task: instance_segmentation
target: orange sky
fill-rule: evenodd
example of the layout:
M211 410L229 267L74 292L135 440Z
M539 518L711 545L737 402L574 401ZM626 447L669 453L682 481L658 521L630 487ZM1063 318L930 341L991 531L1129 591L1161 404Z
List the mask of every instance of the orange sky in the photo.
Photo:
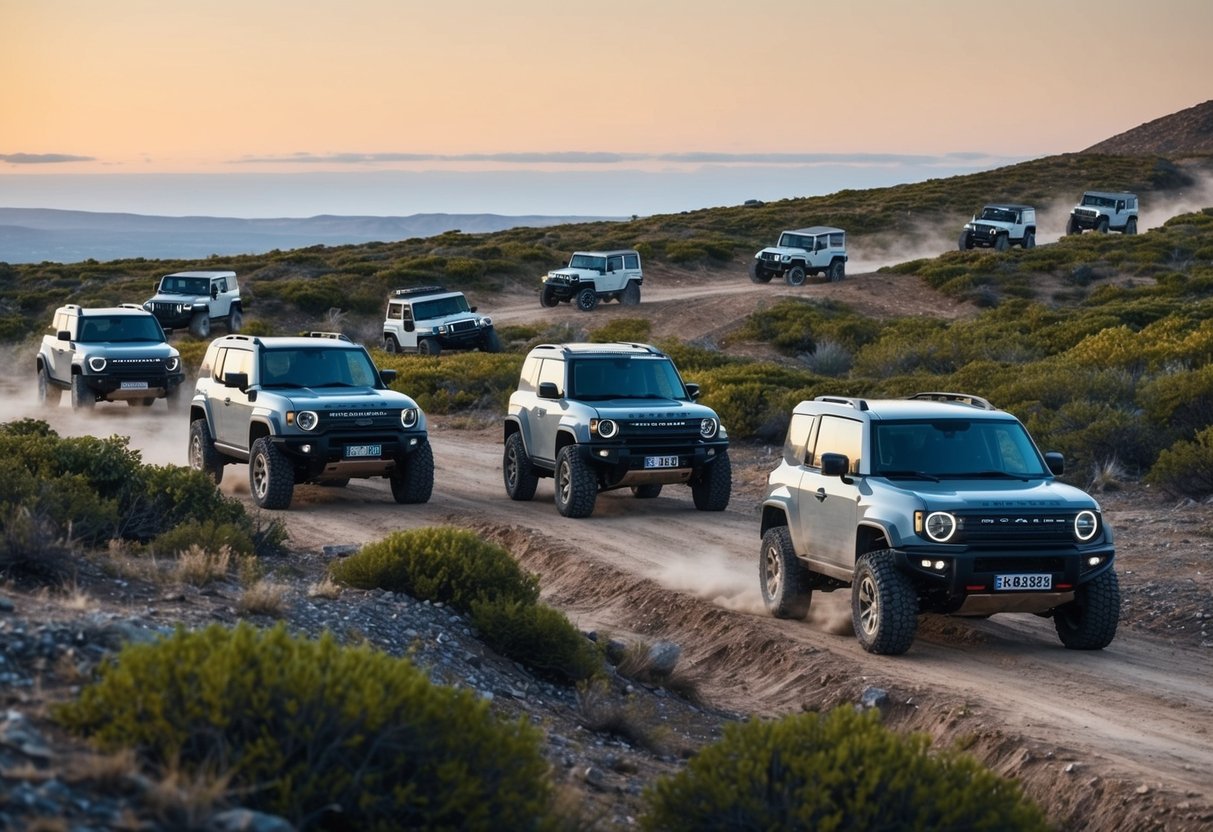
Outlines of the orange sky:
M799 0L616 0L594 4L563 0L262 0L0 0L0 160L2 173L286 170L289 155L605 152L646 154L706 151L740 155L775 153L935 153L977 151L1021 157L1076 150L1143 122L1213 98L1213 3L1208 0L1095 0L1085 3L1027 0L981 4L956 0L867 0L830 4ZM424 167L434 163L312 161L308 168ZM44 163L14 164L16 153L40 157ZM55 153L89 160L54 162Z

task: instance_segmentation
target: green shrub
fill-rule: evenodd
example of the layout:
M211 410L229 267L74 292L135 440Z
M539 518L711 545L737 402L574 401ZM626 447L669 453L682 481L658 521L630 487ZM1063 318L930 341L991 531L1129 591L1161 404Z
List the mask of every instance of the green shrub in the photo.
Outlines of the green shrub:
M471 619L487 645L502 655L512 658L544 676L566 683L576 682L590 677L602 667L601 656L592 643L559 611L545 605L520 601L498 600L472 603Z
M436 686L413 664L367 647L340 647L328 633L317 642L291 636L281 625L265 631L243 623L231 630L217 625L200 632L179 632L157 643L127 646L76 699L54 709L58 722L107 750L135 748L146 763L159 768L177 767L193 775L227 775L242 804L285 817L299 827L348 830L537 828L548 810L551 795L538 732L524 722L501 724L471 692Z
M802 714L771 722L755 721L728 726L723 739L694 756L682 772L658 782L646 794L647 807L641 827L650 830L748 829L757 830L834 830L840 832L886 829L909 830L1046 830L1044 814L1021 794L1018 784L998 777L970 757L956 752L929 753L929 741L924 735L902 736L880 726L877 715L840 707L827 715Z
M537 577L523 572L509 552L501 546L484 540L472 532L454 527L428 527L392 533L381 540L365 545L359 552L332 565L331 574L334 581L363 589L379 588L408 594L416 598L449 604L460 611L469 612L474 601L516 601L532 604L539 598Z
M206 553L217 553L226 548L234 555L254 555L254 544L248 529L242 525L234 523L219 523L210 519L202 521L192 520L176 526L158 535L151 541L150 548L158 555L174 557L194 546L198 546Z
M652 323L646 319L640 318L618 318L592 331L589 336L589 341L598 343L615 342L647 343L650 337Z
M1182 440L1161 452L1146 477L1147 481L1158 486L1171 495L1203 499L1213 494L1213 427L1208 427L1196 434L1194 441Z
M399 375L391 387L410 394L427 413L451 413L470 408L504 411L510 394L516 387L523 359L522 355L511 353L464 352L440 356L436 359L409 355L377 354L377 364L382 368L396 369Z

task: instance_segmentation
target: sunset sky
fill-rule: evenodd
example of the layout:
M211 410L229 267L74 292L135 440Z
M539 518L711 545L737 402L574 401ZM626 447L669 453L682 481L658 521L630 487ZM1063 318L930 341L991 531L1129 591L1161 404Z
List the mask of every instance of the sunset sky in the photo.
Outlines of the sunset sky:
M1025 158L1077 150L1154 118L1213 99L1213 3L1206 0L1098 0L1081 4L1041 0L977 4L955 0L858 0L830 4L799 0L619 0L591 3L562 0L215 0L193 3L158 0L0 0L0 205L27 207L43 192L61 208L66 182L98 183L100 176L50 182L56 175L205 174L232 181L254 174L363 174L381 171L484 172L564 171L576 175L632 171L676 172L813 166L981 168Z

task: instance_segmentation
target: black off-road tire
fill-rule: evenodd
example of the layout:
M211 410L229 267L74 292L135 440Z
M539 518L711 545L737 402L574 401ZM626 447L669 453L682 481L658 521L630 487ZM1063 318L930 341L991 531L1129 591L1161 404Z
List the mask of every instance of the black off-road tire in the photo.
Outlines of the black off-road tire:
M50 382L49 374L44 364L38 368L37 392L39 405L49 408L56 408L61 404L62 390Z
M827 277L830 282L839 282L845 278L845 264L840 258L832 261L827 271Z
M417 347L419 354L428 355L436 357L440 355L441 351L441 346L436 339L426 337L419 339Z
M1126 222L1122 232L1125 235L1135 235L1137 232L1137 220L1134 218L1129 218Z
M1057 608L1053 615L1055 629L1065 648L1079 650L1099 650L1110 644L1116 633L1120 612L1120 594L1118 578L1114 570L1109 569L1096 578L1076 587L1074 600Z
M1076 219L1072 215L1067 222L1066 233L1068 235L1073 235L1081 233L1081 229Z
M432 494L434 479L434 464L432 448L427 439L405 458L398 460L397 464L389 476L393 498L397 504L418 504L428 502Z
M657 497L661 494L663 486L658 482L653 484L645 484L631 487L631 491L634 497L641 499L652 499Z
M812 596L812 590L809 571L795 553L788 528L784 526L774 526L763 535L759 559L759 577L763 600L766 607L774 617L788 619L804 619L809 612Z
M559 302L555 295L554 291L548 287L545 287L541 290L540 301L541 306L545 308L549 308L557 306Z
M896 568L892 551L878 550L862 556L857 563L852 588L852 618L855 634L862 648L871 654L898 655L906 652L914 641L917 625L918 601L916 592L908 577Z
M772 276L759 261L756 259L750 263L749 272L750 278L753 283L760 284L765 284L771 282Z
M89 409L93 408L96 402L96 395L88 386L82 374L77 374L72 377L72 381L70 393L70 402L73 409Z
M721 450L713 463L708 464L700 474L691 484L693 502L698 511L722 511L727 508L731 494L731 464L727 450Z
M205 339L210 335L211 329L211 322L207 310L194 313L189 325L189 330L192 336L198 339Z
M1008 236L1005 234L997 234L993 247L997 251L1002 252L1007 251L1010 247L1010 242Z
M529 456L526 452L524 442L520 433L515 432L506 439L503 455L503 481L507 495L514 501L528 501L533 498L538 484L538 477L535 473Z
M253 443L248 464L250 488L253 499L259 507L269 510L283 510L288 509L292 499L295 482L294 471L287 456L274 445L269 437L261 437Z
M555 474L555 503L560 515L571 518L583 518L592 515L598 492L598 486L594 471L586 461L581 458L576 445L566 445L557 455Z
M593 311L599 303L599 298L596 290L592 287L585 287L578 291L575 299L577 307L580 311L587 312Z
M969 232L965 230L960 233L958 240L958 249L962 251L973 249L973 245L971 241Z
M242 328L242 310L238 307L232 306L227 317L225 322L228 333L239 333Z
M502 350L502 345L499 337L494 328L489 328L483 335L481 343L481 350L488 353L500 353Z
M384 347L385 351L391 354L396 354L400 352L400 347L399 343L394 335L389 334L384 336Z
M1035 236L1034 232L1029 231L1025 233L1021 241L1021 247L1025 250L1034 248L1036 244Z
M1109 225L1108 217L1101 217L1098 222L1095 229L1096 233L1104 234L1108 233Z
M629 281L619 298L621 304L627 306L634 306L639 304L641 300L641 285L636 281Z
M805 269L800 266L793 266L785 272L785 281L788 286L797 287L801 286L805 283L806 277Z
M191 422L189 432L188 463L190 468L202 472L218 486L223 477L224 457L215 447L205 419L197 419Z

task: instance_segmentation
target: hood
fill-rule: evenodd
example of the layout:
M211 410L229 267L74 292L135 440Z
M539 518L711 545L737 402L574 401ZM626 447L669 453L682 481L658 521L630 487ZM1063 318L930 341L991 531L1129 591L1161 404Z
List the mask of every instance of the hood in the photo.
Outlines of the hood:
M975 217L965 226L971 229L975 229L984 226L995 228L1008 231L1016 226L1014 223L996 220L980 219Z
M411 397L390 389L381 390L368 387L355 388L340 386L328 387L282 388L263 388L264 392L280 397L294 408L321 411L403 409L418 406Z
M78 348L84 352L102 352L109 361L128 359L168 358L178 356L178 350L165 342L157 342L143 341L141 342L77 342Z
M552 270L547 273L547 279L555 279L565 281L575 281L585 277L596 278L600 276L598 269L582 269L566 267L560 269Z
M944 479L938 483L920 479L888 479L881 477L868 477L873 486L878 483L892 490L917 497L922 500L927 510L983 510L1017 512L1099 509L1098 503L1086 492L1056 480L1039 478L1026 481L1010 479L993 481L972 479Z
M806 253L808 249L793 247L769 246L761 250L758 256L765 254L774 254L781 257L787 255L802 254Z
M620 398L598 401L585 402L596 410L599 416L622 421L658 421L699 420L707 418L719 419L717 415L711 408L700 404L671 399L646 399Z

